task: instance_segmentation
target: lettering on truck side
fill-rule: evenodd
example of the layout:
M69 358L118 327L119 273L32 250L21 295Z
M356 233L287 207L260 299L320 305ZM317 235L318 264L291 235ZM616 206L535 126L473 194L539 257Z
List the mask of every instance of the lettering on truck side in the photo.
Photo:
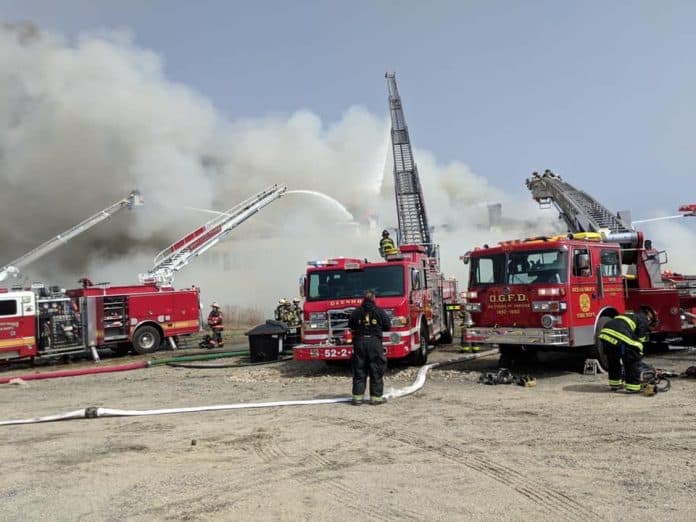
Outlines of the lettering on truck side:
M491 294L489 297L489 301L492 303L526 302L528 297L524 294Z

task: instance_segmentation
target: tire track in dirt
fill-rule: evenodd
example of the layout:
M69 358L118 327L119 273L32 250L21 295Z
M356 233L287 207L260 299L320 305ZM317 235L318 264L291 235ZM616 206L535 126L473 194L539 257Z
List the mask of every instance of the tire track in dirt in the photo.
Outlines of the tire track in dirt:
M422 450L435 453L446 459L466 466L512 489L549 513L565 520L603 520L597 514L564 493L549 488L547 484L529 477L515 469L468 452L448 441L434 438L425 439L416 433L399 430L375 428L374 424L369 424L353 419L321 417L314 417L319 422L328 422L343 428L347 428L357 431L368 431L379 437L389 438Z
M323 471L334 471L340 468L341 464L326 457L314 450L300 456L292 456L273 439L259 439L251 446L264 463L276 465L282 464L290 467L294 470L297 463L302 463L302 470L285 473L286 477L282 477L293 479L305 485L312 486L319 484L322 492L331 496L340 504L370 519L388 522L395 520L411 520L415 521L427 519L426 514L386 505L382 502L373 502L370 498L347 482L338 478L319 476Z

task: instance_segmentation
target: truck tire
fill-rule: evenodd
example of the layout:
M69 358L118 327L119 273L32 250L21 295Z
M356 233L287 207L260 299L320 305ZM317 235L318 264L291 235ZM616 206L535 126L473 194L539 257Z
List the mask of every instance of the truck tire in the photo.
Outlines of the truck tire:
M440 340L439 340L441 344L451 344L453 340L454 336L454 318L452 312L445 312L444 319L445 317L445 328L441 334Z
M161 336L156 327L145 325L138 328L135 333L132 340L133 348L138 354L146 354L156 352L159 348L161 341Z
M608 371L608 360L607 355L604 351L602 343L599 337L599 333L604 326L611 320L611 317L605 316L601 316L598 320L594 338L596 342L586 352L587 358L598 360L601 367L604 371Z
M423 325L420 332L419 339L420 340L418 348L413 352L411 354L411 364L415 366L423 366L427 363L428 355L428 339L429 341L427 326Z

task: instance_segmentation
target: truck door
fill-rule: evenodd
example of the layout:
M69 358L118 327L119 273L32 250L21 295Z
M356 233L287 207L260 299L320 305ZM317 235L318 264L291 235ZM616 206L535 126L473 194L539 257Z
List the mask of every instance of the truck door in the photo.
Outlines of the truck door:
M598 278L600 273L599 262L597 251L585 246L580 247L576 246L572 248L571 265L571 271L568 301L568 316L573 346L580 346L591 345L594 341L594 329L595 319L601 307L601 299L598 290Z
M36 315L35 296L30 292L0 294L0 359L8 359L20 357L28 357L37 355L36 332Z

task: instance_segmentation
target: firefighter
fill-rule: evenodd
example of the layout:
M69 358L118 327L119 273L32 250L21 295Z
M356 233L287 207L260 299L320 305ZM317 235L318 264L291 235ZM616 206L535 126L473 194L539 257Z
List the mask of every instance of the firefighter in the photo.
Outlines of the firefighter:
M278 302L278 304L275 310L275 320L290 324L289 323L291 307L286 298L281 298Z
M383 377L387 362L385 353L382 343L382 332L390 330L391 323L387 313L376 305L374 292L370 290L364 293L364 298L360 306L353 311L349 320L349 327L353 335L353 341L352 370L353 374L352 395L352 404L357 405L362 404L366 387L366 382L369 375L371 404L376 405L384 403L383 390Z
M301 299L297 298L293 298L292 303L290 318L291 318L290 325L294 327L298 327L301 325L302 317L302 309L299 304Z
M641 391L641 372L648 367L642 362L643 352L643 343L647 342L649 333L657 324L657 317L654 311L648 306L640 306L638 313L626 313L618 315L608 322L601 330L599 335L604 351L607 355L609 367L608 376L610 389L616 391L624 388L626 392L636 393Z
M211 311L208 316L207 323L212 333L209 348L218 347L222 347L224 344L222 334L224 328L223 325L223 316L220 310L220 308L217 302L213 302L211 305Z
M390 255L397 254L398 252L396 245L394 241L390 236L388 230L383 230L381 239L379 245L380 255L385 258Z
M465 338L466 328L472 324L469 314L463 307L458 311L458 316L461 322L460 325L461 330L460 343L460 353L475 353L480 351L480 347L476 345L470 341L466 341Z

